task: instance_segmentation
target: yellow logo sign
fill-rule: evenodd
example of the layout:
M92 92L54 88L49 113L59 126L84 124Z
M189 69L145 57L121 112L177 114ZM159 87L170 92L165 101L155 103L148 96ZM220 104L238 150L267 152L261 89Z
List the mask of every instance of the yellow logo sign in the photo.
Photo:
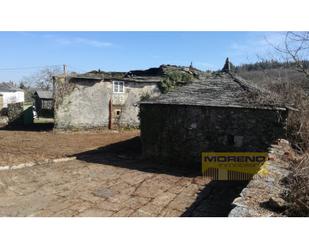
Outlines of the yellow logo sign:
M261 168L267 159L267 152L202 152L202 171L203 175L210 169L216 169L220 171L224 170L225 171L237 172L241 173L252 174L256 174Z

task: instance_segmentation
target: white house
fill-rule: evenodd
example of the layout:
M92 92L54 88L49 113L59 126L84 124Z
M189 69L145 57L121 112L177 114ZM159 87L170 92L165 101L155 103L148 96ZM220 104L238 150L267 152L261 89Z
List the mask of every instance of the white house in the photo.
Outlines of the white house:
M13 103L24 102L24 92L22 89L18 88L11 84L7 83L0 83L0 110L7 107L8 104Z

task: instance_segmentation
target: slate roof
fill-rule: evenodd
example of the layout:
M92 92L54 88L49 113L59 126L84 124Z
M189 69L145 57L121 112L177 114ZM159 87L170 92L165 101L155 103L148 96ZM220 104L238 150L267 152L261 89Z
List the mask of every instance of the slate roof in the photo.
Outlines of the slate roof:
M92 74L86 73L88 74L82 74L70 75L69 78L72 79L89 80L93 80L97 81L97 80L101 81L102 80L106 81L115 80L130 82L141 83L158 83L160 82L162 78L158 76L148 77L150 76L134 76L132 77L124 75L123 76L105 75L98 75Z
M193 73L197 73L199 70L193 68L189 69L189 67L180 66L172 65L160 65L162 66L147 69L145 70L132 70L128 72L110 72L98 71L94 70L87 73L81 74L72 74L67 77L75 79L96 80L120 80L128 82L143 83L159 83L169 70L174 70L186 72L191 74Z
M4 92L9 91L14 92L19 91L23 91L23 90L19 88L14 86L13 84L9 83L0 83L0 91Z
M201 76L200 79L186 85L177 87L169 92L160 96L140 102L140 104L157 104L180 105L210 106L217 107L234 107L243 108L266 109L280 109L285 110L286 108L279 104L276 105L269 97L269 92L260 88L229 72L219 72Z
M52 91L44 90L36 90L36 92L35 92L38 96L39 98L44 99L53 99L53 93Z

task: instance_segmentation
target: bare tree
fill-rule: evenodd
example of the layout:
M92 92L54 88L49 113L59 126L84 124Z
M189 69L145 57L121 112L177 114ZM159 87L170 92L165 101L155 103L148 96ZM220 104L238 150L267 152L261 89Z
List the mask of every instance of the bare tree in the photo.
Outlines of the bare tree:
M47 67L34 74L30 76L26 77L23 78L20 83L21 83L26 86L30 86L46 90L51 90L53 87L53 83L52 76L62 73L61 67Z
M294 62L298 71L304 73L306 77L309 77L309 72L308 65L306 65L308 59L309 53L309 32L287 32L282 46L273 46L276 50L284 55L287 61L291 61Z

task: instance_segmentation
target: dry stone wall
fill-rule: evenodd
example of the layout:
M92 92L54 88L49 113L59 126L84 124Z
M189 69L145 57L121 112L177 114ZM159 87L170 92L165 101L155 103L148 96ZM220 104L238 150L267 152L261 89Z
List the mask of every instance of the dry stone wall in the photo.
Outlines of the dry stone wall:
M283 111L252 109L221 107L189 106L156 104L141 104L140 110L141 124L141 136L143 148L143 154L145 158L150 158L176 165L182 165L186 167L194 167L199 171L201 167L201 152L235 152L239 151L256 152L265 152L270 145L278 138L285 137L285 132L287 112Z
M269 159L265 165L253 178L249 183L246 188L243 189L239 197L234 200L233 204L235 207L230 211L229 217L255 217L262 216L266 217L275 216L284 216L284 211L287 205L285 201L282 197L287 190L283 180L291 174L291 170L289 168L288 158L294 152L286 140L281 139L276 143L271 146L269 154Z

